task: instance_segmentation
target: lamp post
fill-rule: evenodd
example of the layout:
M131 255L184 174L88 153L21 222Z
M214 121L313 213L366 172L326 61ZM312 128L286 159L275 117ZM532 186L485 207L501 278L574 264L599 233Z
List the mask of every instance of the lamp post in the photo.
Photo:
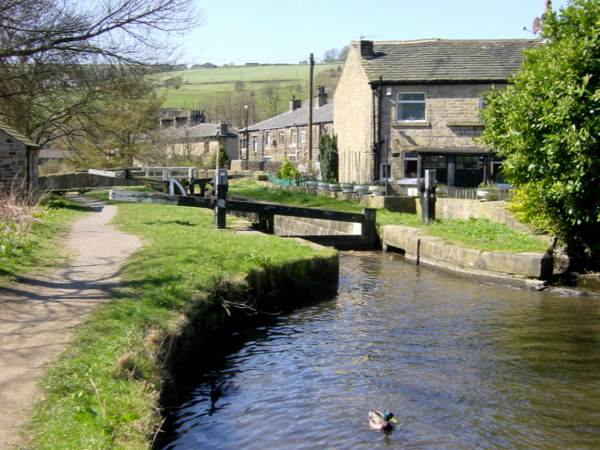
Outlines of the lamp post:
M249 108L248 104L245 104L244 107L245 128L245 137L246 151L245 158L247 162L249 159L249 154L250 150L249 145L248 121Z

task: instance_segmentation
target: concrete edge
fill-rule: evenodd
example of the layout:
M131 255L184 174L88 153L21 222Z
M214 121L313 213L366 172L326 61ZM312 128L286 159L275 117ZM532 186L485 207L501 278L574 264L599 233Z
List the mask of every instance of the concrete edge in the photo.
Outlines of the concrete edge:
M467 269L451 264L438 261L433 261L426 258L420 257L418 262L427 267L452 273L467 278L475 278L481 281L490 283L507 285L513 287L535 290L545 290L548 286L547 281L542 280L518 277L494 272L475 269ZM417 257L411 254L405 254L404 258L408 261L416 263Z

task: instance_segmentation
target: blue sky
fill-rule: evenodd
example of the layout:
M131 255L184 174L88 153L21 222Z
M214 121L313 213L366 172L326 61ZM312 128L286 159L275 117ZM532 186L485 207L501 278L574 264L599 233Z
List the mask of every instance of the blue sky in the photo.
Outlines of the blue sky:
M196 0L202 15L202 24L183 39L181 50L182 63L212 62L216 64L255 62L285 62L296 63L312 53L319 59L327 49L341 47L362 36L376 40L399 40L437 37L450 39L491 38L530 38L534 35L522 30L524 26L530 28L534 18L543 12L545 0L321 0L284 0ZM565 6L569 0L553 0L554 10Z

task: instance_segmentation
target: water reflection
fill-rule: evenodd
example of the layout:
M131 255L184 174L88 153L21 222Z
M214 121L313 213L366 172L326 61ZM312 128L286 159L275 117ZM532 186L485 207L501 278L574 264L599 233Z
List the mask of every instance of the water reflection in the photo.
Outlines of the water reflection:
M600 304L592 299L563 297L484 284L407 264L387 254L342 255L340 292L337 298L275 319L270 326L244 333L242 347L224 357L223 363L201 375L192 399L172 414L174 437L165 448L263 449L268 448L449 448L600 447L600 333ZM400 426L388 436L368 429L367 410L390 408L400 420ZM214 397L215 386L228 386L220 396Z

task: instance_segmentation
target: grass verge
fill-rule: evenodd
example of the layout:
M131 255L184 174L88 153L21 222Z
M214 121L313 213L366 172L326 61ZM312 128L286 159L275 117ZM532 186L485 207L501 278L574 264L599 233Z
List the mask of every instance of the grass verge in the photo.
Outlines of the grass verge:
M230 230L214 230L212 213L207 210L159 205L137 204L118 204L119 211L115 221L121 230L140 236L146 244L128 262L121 271L126 290L116 299L98 308L86 322L76 330L74 341L43 379L46 400L37 405L30 429L31 447L43 449L77 449L148 448L149 433L160 424L160 415L156 408L163 377L160 353L168 336L173 334L183 315L199 309L198 305L213 301L209 294L219 283L241 277L255 269L281 267L291 262L303 260L310 261L317 255L332 256L332 250L319 251L275 236L237 234Z
M17 226L6 219L0 217L0 285L7 282L14 280L17 275L29 272L44 272L65 262L68 254L64 248L58 244L59 240L64 237L72 222L85 214L88 209L70 200L59 197L52 197L44 204L32 210L26 224Z
M547 243L537 237L515 231L503 224L493 222L486 219L471 219L467 220L447 219L439 219L428 225L422 223L416 215L394 212L381 208L377 212L377 225L401 225L420 228L430 235L439 237L450 243L485 251L503 251L516 253L525 252L531 252L544 253L547 249ZM267 187L255 181L246 179L235 181L230 185L229 194L270 202L352 212L361 212L365 206L355 201L337 199L311 194Z

